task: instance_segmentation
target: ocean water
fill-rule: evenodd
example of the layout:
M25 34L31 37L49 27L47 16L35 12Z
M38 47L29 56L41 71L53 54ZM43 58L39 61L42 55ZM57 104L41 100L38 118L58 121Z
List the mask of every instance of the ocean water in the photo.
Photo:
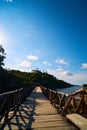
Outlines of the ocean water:
M74 87L67 88L57 89L58 92L63 92L69 94L74 92L79 89L83 87L84 86L72 86Z

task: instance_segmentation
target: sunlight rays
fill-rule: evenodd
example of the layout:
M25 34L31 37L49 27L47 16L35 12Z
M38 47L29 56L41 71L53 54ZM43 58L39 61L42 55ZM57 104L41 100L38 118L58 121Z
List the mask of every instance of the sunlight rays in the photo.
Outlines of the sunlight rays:
M7 38L6 34L2 31L2 33L0 30L0 43L1 45L5 45L7 42Z

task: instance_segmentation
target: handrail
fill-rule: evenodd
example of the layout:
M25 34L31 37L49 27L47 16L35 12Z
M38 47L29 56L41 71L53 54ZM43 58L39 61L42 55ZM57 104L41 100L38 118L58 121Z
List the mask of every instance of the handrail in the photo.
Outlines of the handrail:
M12 93L19 91L20 91L24 88L19 88L21 89L17 89L12 91L5 92L0 94L0 96L5 95Z
M54 106L56 109L57 107L58 113L59 113L63 115L69 114L72 113L78 113L86 117L87 117L87 90L81 89L71 94L68 94L60 92L55 91L48 88L46 88L42 86L41 87L42 91L48 98Z
M13 113L12 117L17 110L19 106L26 98L31 92L34 88L35 87L23 87L25 88L21 88L13 91L2 93L4 94L0 94L0 123L4 117L4 121L8 120L8 116L10 111L13 111Z

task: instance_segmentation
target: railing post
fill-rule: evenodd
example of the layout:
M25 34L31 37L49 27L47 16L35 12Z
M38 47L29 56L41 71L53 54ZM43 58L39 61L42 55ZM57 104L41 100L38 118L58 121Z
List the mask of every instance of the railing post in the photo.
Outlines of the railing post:
M1 122L3 118L5 122L7 119L8 121L8 116L10 111L13 111L13 114L15 114L20 104L26 99L28 95L31 91L32 90L33 90L32 86L31 88L22 88L9 92L5 93L0 95L0 120Z

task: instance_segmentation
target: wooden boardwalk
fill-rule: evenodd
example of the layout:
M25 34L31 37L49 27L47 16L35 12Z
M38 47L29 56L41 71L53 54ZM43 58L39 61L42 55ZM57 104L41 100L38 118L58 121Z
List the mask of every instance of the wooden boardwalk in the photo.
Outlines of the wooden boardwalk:
M68 122L68 120L64 117L60 115L58 115L56 109L51 105L49 100L47 100L47 98L43 95L41 90L40 87L36 87L38 88L35 88L23 104L22 103L15 115L5 123L3 124L1 121L0 128L2 130L24 130L28 129L28 130L32 129L39 130L77 130L77 128ZM11 111L9 114L9 118L11 117L12 113Z

